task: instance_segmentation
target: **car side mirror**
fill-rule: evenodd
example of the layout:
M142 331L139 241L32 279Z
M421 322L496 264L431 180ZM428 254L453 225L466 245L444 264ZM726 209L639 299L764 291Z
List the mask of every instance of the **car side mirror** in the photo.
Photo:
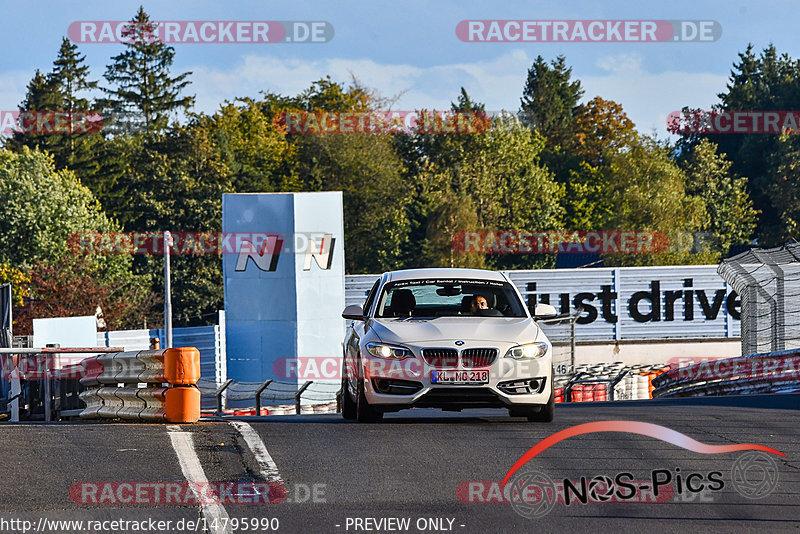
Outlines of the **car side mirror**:
M366 320L362 306L358 305L348 305L342 313L342 317L346 319L353 320L359 320L363 321Z
M534 313L534 318L542 318L553 317L558 315L555 307L549 304L539 303L535 306Z

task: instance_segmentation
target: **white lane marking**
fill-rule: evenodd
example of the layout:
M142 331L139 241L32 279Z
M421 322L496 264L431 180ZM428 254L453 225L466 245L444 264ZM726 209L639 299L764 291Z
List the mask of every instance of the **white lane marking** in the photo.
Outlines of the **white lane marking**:
M174 431L175 426L168 426L168 433L173 447L178 457L182 472L188 482L198 484L202 487L206 487L208 480L203 470L194 448L192 434L188 432ZM201 508L201 513L209 527L215 526L218 528L210 528L211 532L222 534L231 533L229 516L222 504L203 504ZM203 501L196 488L191 487L199 502Z
M267 482L276 482L284 484L276 465L263 442L257 433L248 423L240 421L230 421L230 423L242 436L255 458L259 465L261 474Z
M180 426L178 425L167 425L166 427L168 432L181 432L182 430Z

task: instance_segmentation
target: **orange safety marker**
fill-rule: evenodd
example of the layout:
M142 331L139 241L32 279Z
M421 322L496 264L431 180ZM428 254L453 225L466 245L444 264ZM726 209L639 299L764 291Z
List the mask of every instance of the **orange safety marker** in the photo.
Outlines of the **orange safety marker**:
M165 380L173 386L186 385L194 385L200 379L200 358L199 349L192 347L183 347L166 349L164 353L164 374Z
M165 406L166 420L171 423L193 423L198 421L200 417L201 394L199 389L194 386L181 386L168 389L165 394Z

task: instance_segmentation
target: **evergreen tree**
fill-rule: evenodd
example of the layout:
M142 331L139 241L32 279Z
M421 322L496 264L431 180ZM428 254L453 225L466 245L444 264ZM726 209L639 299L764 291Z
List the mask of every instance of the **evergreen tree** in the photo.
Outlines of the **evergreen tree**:
M98 171L98 156L103 140L99 130L80 131L95 117L87 118L76 114L92 111L90 101L80 94L97 88L98 82L89 80L89 66L84 64L85 57L78 52L78 47L67 38L63 38L57 59L53 63L54 67L49 77L58 87L61 94L62 111L70 113L70 125L75 119L75 133L61 136L61 142L54 152L56 166L73 169L94 191L93 180L88 177Z
M56 80L49 76L43 74L37 69L34 76L28 84L25 98L18 107L21 112L45 111L52 111L59 110L64 101ZM34 131L27 131L16 132L5 141L4 147L16 152L20 152L23 146L53 153L57 152L61 136L52 134L45 134L35 133L35 121L21 120L22 126L26 128L30 125Z
M767 171L780 168L773 155L777 153L785 154L778 135L735 133L717 134L690 134L684 136L678 147L683 159L695 149L704 138L719 146L718 151L727 155L732 163L731 171L740 176L748 177L748 191L755 208L760 212L756 234L761 246L776 246L781 244L787 225L792 225L792 220L782 218L782 214L788 213L783 208L784 202L796 200L775 196L776 180L781 180L782 172L772 173ZM757 56L751 43L739 56L739 61L733 65L726 90L718 95L720 102L715 108L725 111L783 111L796 110L800 105L800 61L793 59L786 54L779 54L774 45L769 45ZM796 194L791 188L783 192Z
M115 117L123 131L142 129L149 132L164 130L168 125L170 115L177 112L190 110L194 103L194 96L181 96L182 90L191 83L187 78L192 72L186 72L174 77L170 75L170 68L174 60L175 53L174 48L165 44L154 36L158 25L152 22L142 6L124 32L126 50L112 58L112 64L108 65L104 78L116 88L102 88L109 96L103 102Z
M79 54L76 46L64 37L52 72L46 75L37 70L29 85L26 97L19 107L22 112L34 111L68 113L63 131L50 133L34 132L17 132L6 143L7 148L17 151L23 146L38 148L52 153L57 169L68 168L75 171L83 179L95 172L98 166L97 152L102 139L100 132L95 129L94 118L81 115L81 112L91 112L90 101L79 94L97 87L97 82L88 80L89 68L83 64L85 57ZM49 124L54 125L55 121L53 117L49 117Z
M62 96L63 111L70 112L89 111L90 103L86 98L82 98L79 93L98 88L98 82L88 80L89 72L89 66L84 64L85 56L79 54L77 45L73 44L68 38L64 37L62 41L57 59L53 63L54 67L50 77L57 83ZM75 138L70 135L70 147L75 148Z
M565 56L559 56L549 64L539 55L529 70L521 101L520 111L522 123L540 132L547 140L548 147L562 144L567 135L574 120L574 112L584 92L579 80L571 81L572 68L566 66Z

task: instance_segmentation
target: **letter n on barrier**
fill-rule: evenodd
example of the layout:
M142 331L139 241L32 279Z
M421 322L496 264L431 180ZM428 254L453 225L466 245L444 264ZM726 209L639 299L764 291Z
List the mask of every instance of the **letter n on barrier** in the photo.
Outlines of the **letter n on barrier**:
M319 268L325 270L329 270L332 265L334 244L335 240L329 232L323 235L322 240L318 248L313 240L309 240L305 258L303 270L308 272L311 268L312 257L315 260Z
M281 238L277 236L269 236L263 241L260 252L256 253L255 248L249 241L242 241L242 245L237 260L235 271L240 272L246 270L249 258L253 260L258 268L264 271L276 271L281 248L283 246L283 242Z

